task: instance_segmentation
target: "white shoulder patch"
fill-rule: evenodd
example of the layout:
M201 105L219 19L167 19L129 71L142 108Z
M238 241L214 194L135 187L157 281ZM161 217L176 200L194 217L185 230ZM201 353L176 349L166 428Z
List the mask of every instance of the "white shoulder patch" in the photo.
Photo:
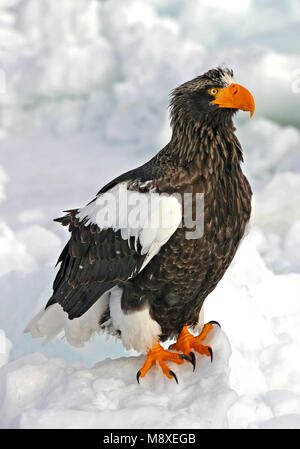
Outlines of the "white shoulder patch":
M141 269L143 269L158 252L161 247L166 243L179 226L182 216L182 208L181 203L176 195L160 194L153 191L143 193L133 190L127 190L128 182L122 182L108 191L98 196L96 200L79 210L77 217L80 221L85 220L86 226L92 223L98 225L100 229L105 229L112 228L114 231L121 230L121 236L125 241L134 236L136 246L138 239L142 247L142 254L148 254Z

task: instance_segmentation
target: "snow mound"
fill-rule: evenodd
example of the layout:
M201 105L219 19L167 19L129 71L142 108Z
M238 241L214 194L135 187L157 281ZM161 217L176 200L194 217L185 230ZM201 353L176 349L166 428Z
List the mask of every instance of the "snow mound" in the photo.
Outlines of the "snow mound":
M152 368L145 377L140 379L140 386L136 380L136 374L145 361L145 357L128 357L115 360L106 359L88 370L81 363L69 367L64 360L59 358L48 359L40 353L31 354L4 366L0 371L0 384L2 388L0 395L0 423L1 427L39 428L228 428L227 411L237 399L237 394L229 387L229 373L228 362L231 351L227 337L219 328L215 328L206 340L214 349L214 360L212 364L208 357L198 356L195 373L189 363L179 366L168 362L169 368L176 372L179 382L178 384L162 375L160 368Z

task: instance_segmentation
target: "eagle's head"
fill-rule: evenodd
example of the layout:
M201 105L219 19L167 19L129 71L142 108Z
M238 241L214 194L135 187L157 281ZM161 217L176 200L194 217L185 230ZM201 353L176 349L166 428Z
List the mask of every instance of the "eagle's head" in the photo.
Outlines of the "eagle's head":
M196 124L206 122L213 124L226 124L238 109L250 112L250 116L254 114L255 104L252 94L244 87L236 83L233 77L233 71L229 69L218 67L217 69L213 69L181 85L173 90L171 104L171 116L173 124L176 122L176 118L182 121L191 120Z

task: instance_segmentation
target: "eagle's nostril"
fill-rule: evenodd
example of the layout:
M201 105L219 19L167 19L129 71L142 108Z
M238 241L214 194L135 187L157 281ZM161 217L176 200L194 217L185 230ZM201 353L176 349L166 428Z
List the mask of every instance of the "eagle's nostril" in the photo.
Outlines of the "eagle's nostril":
M237 94L238 92L238 88L236 84L231 84L231 87L230 85L232 92L232 94L233 96Z

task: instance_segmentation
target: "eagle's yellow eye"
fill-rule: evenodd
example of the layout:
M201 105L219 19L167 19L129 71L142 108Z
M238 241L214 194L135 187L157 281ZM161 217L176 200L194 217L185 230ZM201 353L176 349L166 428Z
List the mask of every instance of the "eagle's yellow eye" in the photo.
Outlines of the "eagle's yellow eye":
M214 96L215 95L217 94L218 90L217 88L210 88L208 91L209 94Z

